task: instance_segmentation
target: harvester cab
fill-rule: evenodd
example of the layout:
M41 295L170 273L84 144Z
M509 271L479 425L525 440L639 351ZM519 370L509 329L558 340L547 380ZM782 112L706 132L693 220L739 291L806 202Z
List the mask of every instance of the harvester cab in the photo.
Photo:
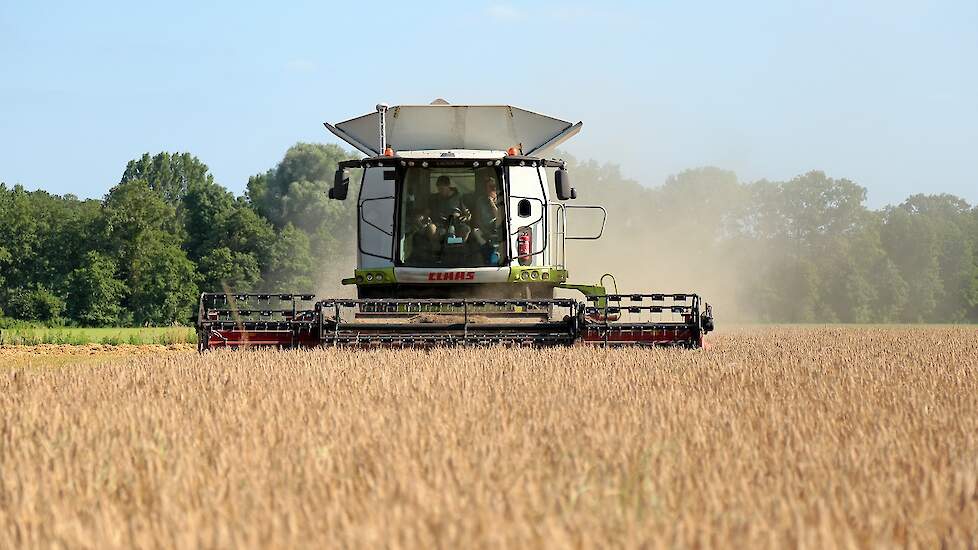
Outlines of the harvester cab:
M610 294L604 286L573 284L568 279L566 241L600 239L608 214L602 206L569 204L577 195L563 161L547 157L556 147L580 131L581 125L506 105L451 105L439 100L431 105L377 106L376 111L335 124L324 123L328 130L366 155L363 159L340 162L328 197L338 200L349 199L351 169L363 169L356 204L356 268L343 283L356 286L357 299L321 299L305 310L293 303L284 309L261 308L275 299L267 295L202 294L198 324L203 348L249 344L301 345L416 346L467 344L566 344L702 346L703 334L713 329L712 312L695 293ZM577 216L593 216L601 221L596 232L584 235L568 233L568 220ZM582 292L582 300L554 297L558 287ZM244 319L240 310L259 312L260 320Z
M349 192L349 168L364 169L357 201L357 264L354 276L343 283L356 285L359 298L553 298L555 287L568 280L562 257L565 219L569 208L592 209L604 215L602 207L573 207L557 201L575 196L562 161L545 159L545 154L580 130L581 125L508 106L457 106L443 105L395 106L378 105L376 112L326 127L368 156L364 159L341 163L330 194L340 200ZM558 185L552 191L546 169L556 169Z

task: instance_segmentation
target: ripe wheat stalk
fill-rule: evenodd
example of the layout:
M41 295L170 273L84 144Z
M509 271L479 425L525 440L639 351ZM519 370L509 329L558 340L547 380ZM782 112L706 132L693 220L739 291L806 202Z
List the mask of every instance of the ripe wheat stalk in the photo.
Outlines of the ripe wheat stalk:
M6 366L0 372L0 547L425 547L738 546L785 547L975 545L978 541L978 332L973 328L774 328L740 330L717 335L707 350L504 349L360 352L339 350L117 356L102 361Z

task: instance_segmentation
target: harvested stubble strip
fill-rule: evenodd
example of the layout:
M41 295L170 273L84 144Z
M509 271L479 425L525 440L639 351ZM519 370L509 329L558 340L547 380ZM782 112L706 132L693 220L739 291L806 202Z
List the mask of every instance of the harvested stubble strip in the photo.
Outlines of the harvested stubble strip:
M978 536L978 334L974 329L773 328L720 333L708 351L651 350L519 349L354 352L334 350L134 356L96 365L8 369L0 374L0 464L0 547L57 545L79 547L192 546L689 546L966 545Z
M123 344L100 344L92 343L79 345L67 344L43 344L27 346L20 345L0 346L0 358L21 357L70 356L103 355L148 355L172 353L185 353L197 350L195 344L147 344L143 345Z

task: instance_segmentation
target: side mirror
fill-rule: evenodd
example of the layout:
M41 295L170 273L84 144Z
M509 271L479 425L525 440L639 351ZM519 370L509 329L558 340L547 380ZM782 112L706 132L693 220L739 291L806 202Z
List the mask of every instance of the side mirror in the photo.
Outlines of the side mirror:
M566 169L562 168L555 171L555 186L558 199L563 200L575 199L577 195L576 190L571 187L569 175Z
M329 190L328 195L330 199L340 200L344 200L347 198L349 186L349 170L341 168L335 172L333 187Z

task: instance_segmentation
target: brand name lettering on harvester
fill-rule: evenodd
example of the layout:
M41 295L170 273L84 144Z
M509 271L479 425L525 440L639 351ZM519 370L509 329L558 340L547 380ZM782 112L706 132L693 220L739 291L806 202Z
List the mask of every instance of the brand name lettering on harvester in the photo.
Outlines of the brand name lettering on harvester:
M430 281L444 281L467 280L473 280L475 277L475 272L471 271L466 272L429 272L427 279Z

